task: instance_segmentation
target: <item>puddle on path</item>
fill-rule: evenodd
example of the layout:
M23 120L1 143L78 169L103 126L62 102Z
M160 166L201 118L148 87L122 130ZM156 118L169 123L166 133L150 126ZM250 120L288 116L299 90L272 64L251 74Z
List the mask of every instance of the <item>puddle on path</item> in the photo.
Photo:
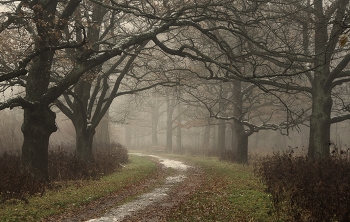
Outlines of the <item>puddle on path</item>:
M139 153L129 153L133 155L146 156L150 156L159 159L161 164L168 168L172 168L180 172L177 176L171 176L166 178L165 184L161 185L150 192L144 194L138 197L133 201L122 205L115 209L111 210L102 217L94 219L88 220L88 222L114 222L123 220L127 216L131 215L135 212L140 210L152 204L160 201L166 197L171 187L175 184L181 182L186 178L181 172L186 171L189 166L186 165L179 161L172 160L157 156L153 155L146 155Z

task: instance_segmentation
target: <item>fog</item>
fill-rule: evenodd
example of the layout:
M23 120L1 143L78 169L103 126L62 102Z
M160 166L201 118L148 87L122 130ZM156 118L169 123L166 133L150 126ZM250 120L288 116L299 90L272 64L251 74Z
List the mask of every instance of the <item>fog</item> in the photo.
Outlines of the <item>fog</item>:
M162 98L158 98L157 117L158 122L154 123L154 112L149 102L130 104L130 97L119 97L112 105L108 113L109 117L106 121L108 126L108 137L110 143L120 143L130 150L159 151L165 151L167 144L167 112L166 101ZM181 112L181 115L174 114L172 118L172 134L171 152L176 153L196 153L207 154L217 149L218 131L217 119L213 118L208 122L204 121L208 116L194 116L188 110L191 104L183 104L180 106L188 112ZM253 134L249 138L249 153L254 154L270 154L277 151L285 151L291 147L302 152L306 152L308 144L309 128L301 124L287 130L262 130ZM21 149L23 138L21 130L21 126L23 118L23 109L16 108L11 110L3 110L0 116L0 138L2 142L0 148L1 152L13 150L19 152ZM74 146L75 142L75 131L72 122L61 112L57 109L54 109L57 116L57 132L53 133L50 139L51 148L56 146L69 144ZM347 149L349 144L349 139L347 134L350 128L350 121L344 121L332 125L331 130L331 146L335 146L343 149ZM230 150L234 150L233 144L235 139L232 136L231 123L227 120L225 134L225 149ZM98 126L94 137L95 145L101 144L101 131ZM148 98L146 93L137 97L143 96L146 102ZM156 123L156 127L151 126ZM156 133L152 129L156 128Z

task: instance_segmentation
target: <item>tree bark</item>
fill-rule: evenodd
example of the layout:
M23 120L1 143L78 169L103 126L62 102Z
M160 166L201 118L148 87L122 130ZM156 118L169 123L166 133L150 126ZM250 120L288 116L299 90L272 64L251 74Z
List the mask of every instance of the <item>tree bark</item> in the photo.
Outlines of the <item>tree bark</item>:
M226 134L226 124L225 120L218 119L218 128L217 143L217 147L219 155L220 156L222 155L225 150L225 146L226 138L225 140Z
M108 111L107 111L98 125L96 129L96 132L94 140L94 144L99 145L100 145L110 144L110 139L109 122L109 108Z
M175 99L170 96L172 98L167 100L167 112L166 129L166 150L169 154L170 153L173 151L173 143L172 139L173 127L173 115L175 107Z
M95 129L92 128L91 129L89 125L86 127L81 117L77 117L77 118L73 123L75 128L76 134L76 153L79 159L85 161L91 161L93 158L93 150L92 152L93 144L93 140L95 133Z
M328 38L327 20L323 14L323 8L322 1L317 1L314 6L317 12L315 19L316 20L315 31L315 49L314 68L315 66L314 77L312 84L312 113L310 119L310 130L308 154L309 157L318 159L328 157L330 156L330 150L329 146L330 140L331 111L332 105L331 90L332 90L330 78L330 70L331 68L330 63L332 59L332 47L329 47Z
M316 83L314 88L315 92L312 99L312 114L310 118L310 131L309 142L308 155L310 158L314 158L318 159L322 158L329 157L330 153L330 137L331 115L331 109L332 105L331 92L330 90L324 90L324 87L320 84Z
M57 129L55 122L56 114L49 109L46 105L41 104L32 109L28 108L24 109L24 121L22 125L22 130L24 138L22 149L22 159L23 169L31 173L36 180L45 182L49 180L48 169L48 151L49 139L52 133L56 131Z
M45 102L41 102L42 97L47 93L50 79L51 68L55 51L51 50L39 54L40 55L33 59L31 67L28 73L26 89L26 99L35 105L31 107L24 107L24 118L21 130L22 130L24 138L22 149L22 164L23 170L28 171L37 181L48 181L49 177L48 172L48 148L50 135L57 130L55 122L56 114L49 109L49 104ZM39 50L44 47L48 46L50 42L56 42L56 39L47 32L53 28L54 24L52 15L55 14L58 1L56 0L44 6L44 10L40 10L36 12L35 20L37 21L38 40L34 47ZM38 22L39 21L46 21L44 22Z
M244 129L244 126L240 124L236 124L235 122L234 132L236 136L234 137L236 138L235 142L237 149L237 158L234 159L236 159L238 163L248 163L248 142L249 134L246 133Z
M233 120L232 131L232 143L234 143L232 146L236 149L236 153L237 157L232 159L236 159L238 163L247 163L248 161L248 137L253 133L251 132L246 132L243 124L237 120ZM242 86L241 81L237 80L235 80L233 84L233 95L234 111L233 116L239 119L243 113L242 108L243 110L242 91Z
M93 129L87 129L85 130L77 130L76 143L77 148L77 152L78 158L86 162L87 161L89 161L93 159L93 137L95 133Z

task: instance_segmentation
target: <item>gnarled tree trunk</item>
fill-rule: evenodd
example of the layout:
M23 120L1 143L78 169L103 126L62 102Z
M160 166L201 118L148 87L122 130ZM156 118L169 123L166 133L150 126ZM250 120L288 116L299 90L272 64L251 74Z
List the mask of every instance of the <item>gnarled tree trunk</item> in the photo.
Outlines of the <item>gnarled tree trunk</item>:
M36 180L41 181L48 181L49 177L48 172L48 151L49 139L52 133L56 131L57 129L55 122L56 114L50 110L48 106L44 104L40 104L32 108L28 108L24 109L24 121L22 125L22 130L24 138L22 149L22 159L23 169L31 173Z

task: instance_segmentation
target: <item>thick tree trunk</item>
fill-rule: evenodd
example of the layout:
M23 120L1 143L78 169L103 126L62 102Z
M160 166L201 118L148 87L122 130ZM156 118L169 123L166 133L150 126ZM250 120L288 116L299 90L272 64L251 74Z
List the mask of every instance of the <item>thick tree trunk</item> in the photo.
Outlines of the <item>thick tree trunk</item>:
M233 155L237 155L233 157L231 158L235 160L239 163L248 163L248 142L249 134L245 132L244 127L241 123L240 125L237 121L233 121L235 122L231 125L232 135L232 146L234 150Z
M245 128L243 124L236 120L234 120L232 127L232 146L236 149L236 153L237 157L232 159L236 159L238 163L248 163L248 137L254 132L246 132ZM234 107L234 117L239 118L242 114L243 105L242 96L242 92L241 94L242 88L241 81L237 80L235 80L233 86L233 97L235 106Z
M86 128L84 122L81 117L78 116L74 122L74 125L76 133L76 153L79 159L80 159L84 161L89 161L93 159L93 154L92 150L93 146L93 139L95 134L95 130L94 129L89 127L88 125Z
M84 130L76 129L76 142L77 152L78 158L79 158L84 161L89 161L93 159L93 154L92 150L93 146L93 140L95 132L93 129L86 129Z
M330 153L330 136L331 116L331 112L332 102L330 89L328 92L324 90L324 88L316 83L314 88L315 92L313 95L312 108L312 114L310 120L310 130L309 143L308 156L311 158L315 158L317 159L322 158L329 157Z
M50 135L57 130L55 122L56 114L49 109L46 105L38 105L33 109L28 108L24 109L24 121L22 126L22 130L24 137L22 149L22 161L24 170L29 172L39 181L48 181L49 176L48 173L48 148Z
M48 148L50 135L57 130L55 122L56 114L49 109L49 101L42 102L42 96L46 94L48 90L50 78L51 68L55 51L50 50L41 53L39 56L35 57L32 61L31 67L28 73L26 88L26 100L33 103L33 107L24 107L24 118L22 126L22 130L24 138L22 149L22 164L23 170L30 172L36 180L43 181L48 181ZM45 22L37 23L37 34L38 40L35 44L35 48L39 50L43 47L48 46L49 42L54 43L55 41L54 37L48 32L54 25L53 18L58 0L48 2L41 10L42 13L38 13L35 19L43 21Z
M310 130L308 154L309 157L319 159L329 157L330 153L329 152L331 116L332 101L331 94L332 87L331 82L330 73L332 56L333 52L328 40L328 23L327 19L323 14L323 1L316 1L314 4L315 9L320 13L315 13L315 49L314 66L315 68L312 86L312 113L310 119ZM347 1L340 1L339 4L345 3ZM331 38L330 41L335 42Z
M238 140L237 143L239 148L237 150L237 162L240 163L248 163L248 135L241 135Z
M249 135L245 133L243 125L237 124L236 123L237 127L235 127L236 140L237 152L237 157L236 159L238 163L248 163L248 139Z

